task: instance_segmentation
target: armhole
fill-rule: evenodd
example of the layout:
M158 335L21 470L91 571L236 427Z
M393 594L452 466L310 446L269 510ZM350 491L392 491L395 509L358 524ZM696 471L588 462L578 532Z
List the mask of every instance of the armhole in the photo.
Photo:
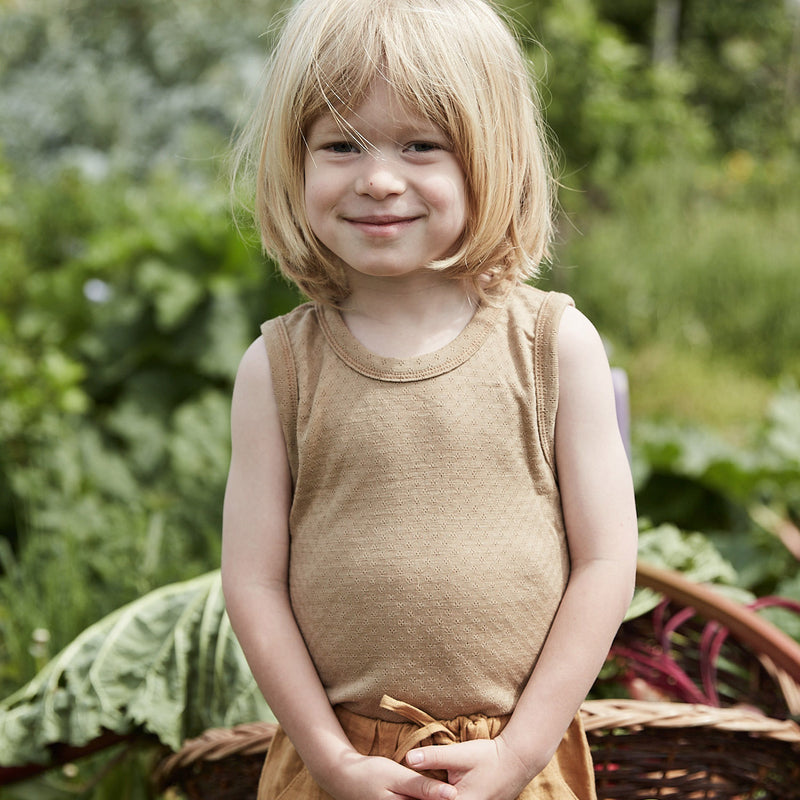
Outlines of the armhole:
M297 464L296 429L298 402L297 374L287 330L281 318L274 318L264 323L261 327L262 336L269 360L273 389L292 473L294 480Z
M550 292L545 297L536 320L534 367L537 392L537 418L540 440L544 456L552 472L556 476L555 449L555 426L559 397L558 342L558 334L561 318L566 307L575 305L572 298L562 293Z

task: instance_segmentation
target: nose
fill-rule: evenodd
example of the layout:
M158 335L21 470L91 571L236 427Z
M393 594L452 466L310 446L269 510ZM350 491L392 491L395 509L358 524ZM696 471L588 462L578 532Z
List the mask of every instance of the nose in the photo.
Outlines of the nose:
M363 167L356 180L355 191L361 195L366 195L379 200L384 199L389 196L403 193L406 185L405 181L398 166L386 158L374 155L370 155L362 161Z

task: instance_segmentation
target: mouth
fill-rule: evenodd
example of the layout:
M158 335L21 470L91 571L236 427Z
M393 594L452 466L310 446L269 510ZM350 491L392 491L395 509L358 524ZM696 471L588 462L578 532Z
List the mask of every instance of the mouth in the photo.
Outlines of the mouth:
M356 217L347 217L346 220L354 224L375 225L375 226L401 224L414 221L420 217L416 216L379 215L367 215Z
M367 215L355 217L345 217L346 221L355 228L368 235L389 237L400 233L421 217L417 216L378 215Z

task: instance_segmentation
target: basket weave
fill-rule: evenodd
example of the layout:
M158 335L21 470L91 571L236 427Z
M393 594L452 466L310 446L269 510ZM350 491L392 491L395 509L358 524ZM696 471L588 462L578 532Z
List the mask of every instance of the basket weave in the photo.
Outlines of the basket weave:
M792 721L772 719L750 709L718 708L670 702L620 701L587 701L581 709L595 764L598 800L651 800L655 798L706 798L710 800L795 800L800 797L800 727Z
M210 729L197 738L187 740L179 751L170 755L160 762L153 774L154 783L161 792L172 786L179 790L190 800L251 800L255 798L259 778L266 752L277 728L273 723L251 723L228 728Z
M753 710L725 709L686 704L627 700L596 700L584 702L581 712L594 757L599 800L649 800L656 798L723 800L800 800L800 727L792 721L771 719ZM186 743L181 750L162 761L154 775L160 790L172 785L192 800L251 800L255 798L258 776L276 726L264 723L212 730Z

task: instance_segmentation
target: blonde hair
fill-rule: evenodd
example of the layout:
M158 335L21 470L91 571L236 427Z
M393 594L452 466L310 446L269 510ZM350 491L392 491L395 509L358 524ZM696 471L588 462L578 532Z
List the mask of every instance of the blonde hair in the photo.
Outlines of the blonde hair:
M348 296L347 278L342 263L314 236L305 213L304 192L305 132L324 113L340 114L357 108L377 78L385 79L403 102L439 127L450 140L466 176L468 210L466 226L455 253L428 266L450 277L465 279L480 296L490 295L502 285L535 276L552 237L552 184L549 153L534 86L519 44L495 10L484 0L302 0L291 9L265 72L265 84L260 103L238 143L234 175L250 174L255 183L255 218L264 249L307 296L319 302L336 304Z

